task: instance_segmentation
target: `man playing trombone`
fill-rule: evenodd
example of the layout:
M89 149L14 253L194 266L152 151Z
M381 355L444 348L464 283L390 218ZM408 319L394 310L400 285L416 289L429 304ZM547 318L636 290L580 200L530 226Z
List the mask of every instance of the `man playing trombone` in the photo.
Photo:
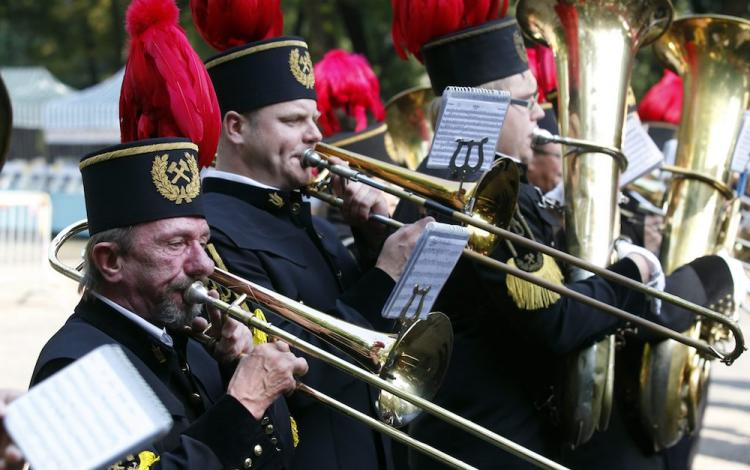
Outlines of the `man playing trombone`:
M178 11L172 0L137 0L128 8L127 25L132 37L123 88L120 119L123 137L131 141L86 156L80 161L90 236L86 246L80 285L83 295L72 316L43 348L32 376L32 387L102 344L118 344L172 416L173 426L166 436L115 464L113 468L184 468L207 469L234 468L288 468L294 447L293 425L283 395L296 389L296 377L307 373L307 361L294 356L284 342L253 346L247 327L231 319L221 323L219 311L209 311L214 326L208 329L206 319L198 317L202 306L188 302L183 293L196 281L205 281L215 268L205 251L210 232L204 216L197 159L198 146L186 138L159 138L159 132L185 134L202 143L210 154L211 109L219 108L209 92L188 79L166 80L161 74L142 68L147 62L182 77L208 75L177 24ZM159 96L156 103L149 99L172 86L196 99L189 110ZM145 34L150 45L175 48L174 55L151 56L142 43ZM191 329L203 332L201 340L210 340L211 347L204 347L186 333ZM176 122L189 123L182 128Z
M372 188L352 183L346 184L344 218L354 225L361 262L357 263L339 241L333 226L311 216L309 203L303 199L300 190L312 180L312 170L301 166L302 154L322 139L316 124L318 116L312 62L304 40L294 37L252 36L253 31L276 31L274 25L257 25L233 31L232 20L243 15L259 21L281 15L239 11L205 13L203 2L193 1L194 20L205 40L220 50L226 49L228 37L248 43L226 50L206 62L221 107L222 128L215 168L208 169L204 176L205 203L212 234L208 249L215 262L245 279L354 324L386 330L393 328L379 314L427 220L399 231L385 239L383 227L367 223L370 213L388 213L385 198ZM298 425L300 443L295 453L293 468L376 469L391 467L390 442L359 423L303 397L289 397L290 409ZM305 382L371 416L376 395L367 385L317 359L312 359ZM286 330L313 343L324 345L308 331L267 311L264 315Z
M307 371L306 360L294 357L284 343L272 343L253 347L248 329L232 319L207 332L216 339L213 356L201 345L186 336L185 327L206 325L197 318L201 306L187 303L182 294L195 280L205 280L215 267L204 251L210 233L202 209L195 145L183 138L145 140L111 147L83 158L81 164L91 238L86 245L82 299L73 315L43 349L32 376L33 386L102 344L119 344L170 412L176 424L167 437L133 457L141 462L126 462L122 465L140 464L147 468L155 462L154 468L197 468L258 467L281 468L288 465L293 447L290 418L282 395L295 389L295 377ZM188 165L185 180L171 183L168 161ZM138 193L141 204L134 206L130 196L117 187ZM213 311L210 316L218 322L219 312ZM181 194L186 195L179 205L176 201Z

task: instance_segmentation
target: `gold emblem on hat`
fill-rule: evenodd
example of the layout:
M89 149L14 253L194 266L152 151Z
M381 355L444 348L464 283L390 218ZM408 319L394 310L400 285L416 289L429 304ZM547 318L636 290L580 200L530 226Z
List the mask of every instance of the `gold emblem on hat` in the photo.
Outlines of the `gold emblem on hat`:
M153 182L158 192L166 199L176 204L180 204L184 202L189 203L200 193L200 180L198 167L194 157L185 151L185 158L170 162L168 154L155 157L152 167L151 172Z
M308 89L312 89L315 83L312 60L308 51L306 50L302 51L298 48L294 48L290 51L289 60L290 71L297 81Z
M528 58L525 45L523 39L518 29L513 32L513 42L515 46L517 52L519 56L524 63L528 63Z

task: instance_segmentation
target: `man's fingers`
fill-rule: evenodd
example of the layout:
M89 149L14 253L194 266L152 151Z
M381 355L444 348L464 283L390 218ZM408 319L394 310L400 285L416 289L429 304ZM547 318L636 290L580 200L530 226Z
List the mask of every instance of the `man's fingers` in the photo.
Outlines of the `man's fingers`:
M301 377L307 373L309 369L309 365L305 359L300 357L296 357L293 361L293 375L297 377Z
M277 350L281 351L282 352L290 352L290 348L288 344L282 341L274 341L273 343Z
M196 317L193 321L191 327L193 331L197 331L201 332L205 330L208 326L209 325L208 320L202 317Z

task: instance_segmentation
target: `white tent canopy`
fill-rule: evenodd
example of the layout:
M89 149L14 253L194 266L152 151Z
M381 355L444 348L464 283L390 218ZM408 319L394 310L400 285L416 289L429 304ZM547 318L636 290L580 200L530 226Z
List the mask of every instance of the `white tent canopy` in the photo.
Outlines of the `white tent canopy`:
M0 73L8 91L13 110L13 127L28 129L41 129L43 125L43 113L45 104L51 100L65 96L75 91L54 77L45 67L37 66L33 67L0 67Z
M119 118L119 99L124 73L123 68L111 77L93 86L72 94L48 102L44 112L44 132L48 144L86 144L90 143L103 144L120 142Z

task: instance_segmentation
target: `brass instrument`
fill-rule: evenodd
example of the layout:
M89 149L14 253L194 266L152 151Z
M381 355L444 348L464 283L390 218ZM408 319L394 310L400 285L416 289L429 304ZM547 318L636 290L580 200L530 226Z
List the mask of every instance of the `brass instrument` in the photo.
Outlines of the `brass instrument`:
M12 108L8 92L2 79L0 76L0 172L2 169L9 149L12 129Z
M732 154L744 110L750 105L750 20L714 15L688 17L677 20L655 45L656 55L683 77L684 100L675 165L666 169L674 174L668 194L666 225L661 253L661 261L665 272L669 273L685 262L697 257L717 252L722 245L731 244L732 225L736 224L739 202L728 186ZM672 446L683 434L693 432L700 421L700 402L706 398L710 362L704 356L671 341L665 340L645 347L641 372L641 418L656 450ZM701 317L687 333L716 346L729 338L730 333L722 326ZM727 305L725 312L729 320L733 313L734 306Z
M231 290L236 288L240 296L231 304L209 296L207 288L200 282L193 283L183 295L188 303L203 303L225 312L233 319L283 341L303 352L383 390L378 402L381 416L394 422L418 408L450 423L493 445L544 469L562 470L566 468L487 429L432 403L422 395L431 396L435 393L447 366L452 344L452 331L449 320L442 314L430 314L427 320L412 323L397 336L375 332L349 324L217 268L210 279ZM394 428L370 417L303 384L298 384L296 390L309 396L454 468L469 469L473 467ZM304 341L282 329L262 320L239 306L246 300L253 301L281 316L299 324L314 334L342 348L371 369L378 370L376 374L356 366L323 349ZM52 240L47 257L55 270L77 282L83 276L78 269L67 266L58 258L58 252L66 240L87 229L87 221L83 220L66 227Z
M516 166L505 160L497 160L487 172L475 183L462 183L450 181L424 174L349 151L324 143L318 143L315 148L317 152L308 149L302 163L320 168L320 175L328 175L324 163L321 154L337 157L367 171L371 175L439 201L458 211L470 212L473 218L491 227L508 225L516 205L519 181L519 174ZM470 244L474 250L484 254L491 253L498 241L497 235L473 225L469 227L470 233Z
M455 192L451 190L456 183L433 177L428 179L430 187L421 187L420 182L427 176L319 142L315 149L305 151L301 164L319 168L353 181L357 181L429 209L463 224L480 229L493 235L553 257L634 290L676 305L721 323L733 333L737 341L733 350L728 353L719 351L707 344L581 294L564 286L550 282L535 275L496 260L476 250L464 250L463 255L477 262L541 286L549 290L568 297L666 337L671 338L716 358L729 365L745 350L742 332L737 325L727 320L724 315L665 292L651 288L639 282L566 253L529 239L498 226L494 226L472 212L462 212L453 208ZM321 181L305 188L307 193L339 207L342 203L319 189ZM510 181L515 173L505 164L511 162L505 158L494 161L495 171L507 171L498 181ZM371 215L372 219L394 227L400 226L399 222L377 215ZM327 157L336 157L346 162L349 166L330 163ZM437 195L438 200L426 199L422 194ZM363 171L379 175L377 179L368 177ZM406 190L395 184L388 184L397 181L411 190ZM497 195L504 192L497 189Z
M545 0L532 2L521 0L517 8L517 18L523 30L533 39L547 44L554 52L558 81L558 118L562 136L591 141L620 149L626 105L627 88L635 54L639 47L656 39L668 26L672 17L672 8L669 0ZM613 244L619 233L618 196L619 169L617 160L598 151L585 150L563 159L563 178L565 197L565 223L568 248L572 254L602 267L610 264ZM610 336L569 357L566 376L563 382L561 401L561 428L572 448L589 440L595 430L607 429L611 411L614 379L614 337ZM589 274L575 270L573 279L585 278Z
M388 129L386 136L386 148L392 160L412 170L416 170L422 160L429 150L434 132L430 111L430 107L434 97L434 93L431 87L416 87L402 91L390 99L385 106Z

